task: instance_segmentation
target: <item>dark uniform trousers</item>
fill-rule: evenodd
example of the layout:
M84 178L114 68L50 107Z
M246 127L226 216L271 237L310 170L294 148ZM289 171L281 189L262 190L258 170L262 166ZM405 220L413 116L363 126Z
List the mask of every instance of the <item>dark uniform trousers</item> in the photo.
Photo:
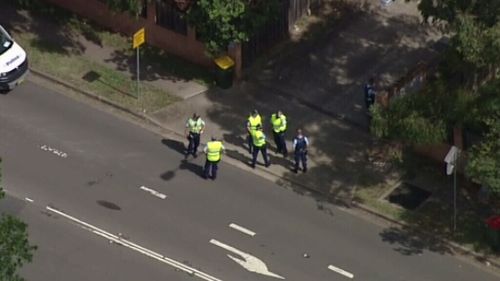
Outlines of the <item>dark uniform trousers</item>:
M295 140L296 142L294 155L295 161L295 165L294 169L296 173L299 169L299 165L302 164L302 168L305 173L307 170L307 144L304 138L296 138Z
M253 143L253 138L251 133L249 131L247 138L248 147L248 151L251 155L252 154L253 146L254 146Z
M188 147L186 154L187 155L192 154L193 156L197 154L198 146L199 148L200 138L200 134L198 133L189 132L188 139L189 142Z
M265 144L264 145L260 147L253 145L252 159L252 163L251 166L254 167L255 167L259 151L260 151L263 157L264 161L266 167L268 167L270 164L267 153L267 148Z
M285 140L285 134L284 130L283 132L276 133L278 132L273 131L274 140L277 147L277 151L278 153L282 153L286 156L288 153Z
M221 160L215 161L210 161L207 159L205 163L204 170L204 177L207 178L211 177L212 179L216 179L217 176L218 164L220 161Z

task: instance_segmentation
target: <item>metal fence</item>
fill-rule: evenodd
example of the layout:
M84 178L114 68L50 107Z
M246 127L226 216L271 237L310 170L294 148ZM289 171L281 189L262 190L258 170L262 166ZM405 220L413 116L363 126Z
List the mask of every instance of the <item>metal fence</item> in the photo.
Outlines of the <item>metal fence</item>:
M281 0L279 11L274 19L270 21L256 34L251 37L249 41L242 44L242 63L244 68L250 66L256 59L260 55L277 43L289 37L289 32L300 18L307 14L312 4L313 5L318 5L322 0Z
M183 13L178 10L174 5L169 2L165 1L156 1L156 23L161 26L181 34L186 35L188 30L188 26L187 22L183 16Z

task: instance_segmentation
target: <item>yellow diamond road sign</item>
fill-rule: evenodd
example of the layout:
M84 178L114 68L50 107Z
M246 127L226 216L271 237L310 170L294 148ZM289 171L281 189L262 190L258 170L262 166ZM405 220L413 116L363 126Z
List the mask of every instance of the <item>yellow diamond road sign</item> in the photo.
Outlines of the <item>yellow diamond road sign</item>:
M134 49L138 47L144 43L145 41L145 28L141 28L140 30L136 32L133 36L133 47Z

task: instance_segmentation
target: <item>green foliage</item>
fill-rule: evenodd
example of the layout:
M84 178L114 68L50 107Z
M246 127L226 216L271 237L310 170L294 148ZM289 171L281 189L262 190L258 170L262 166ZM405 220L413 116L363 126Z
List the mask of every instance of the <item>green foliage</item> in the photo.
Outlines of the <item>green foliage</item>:
M24 280L17 273L18 269L26 262L31 262L34 250L37 248L29 244L27 230L27 225L14 217L4 214L0 219L0 280L11 281L17 281Z
M469 157L466 168L467 175L475 182L488 187L493 194L500 195L500 118L496 119L492 119L490 130L481 143L474 146L469 153Z
M378 137L403 141L410 144L430 144L443 142L446 138L447 126L448 120L444 117L446 112L452 110L447 99L449 98L451 89L446 88L442 81L438 80L430 85L430 87L418 94L411 94L396 98L392 100L389 108L385 109L377 106L372 109L372 116L371 129L372 133ZM458 111L454 116L462 116ZM453 114L447 117L453 119Z
M473 15L478 22L480 22L489 27L495 25L498 20L498 16L500 13L500 1L492 0L420 0L418 6L421 13L425 20L442 21L453 24L460 14L468 14Z
M3 214L0 218L0 280L5 281L20 281L24 279L19 276L17 272L22 265L27 262L31 262L33 254L37 247L29 244L27 230L27 225L14 217ZM1 159L0 157L0 200L5 196L1 185L2 180Z
M484 25L475 21L473 16L469 15L460 15L457 19L455 24L456 34L453 39L453 44L458 52L466 62L468 62L478 67L485 66L487 58L484 55L487 44L487 35L484 31L486 27Z
M469 109L468 120L468 126L479 129L485 132L484 136L480 143L474 145L468 153L469 157L466 168L466 174L475 182L487 186L493 194L500 195L500 78L485 85L479 89L479 94L477 98Z
M215 56L225 51L228 45L232 43L238 43L248 41L251 36L260 28L269 21L276 12L279 2L278 0L259 0L255 1L233 0L197 0L187 13L187 20L195 28L198 35L205 44L209 55Z
M467 173L473 181L488 186L492 192L500 195L500 78L482 86L476 93L444 85L445 81L439 80L432 83L422 92L397 98L391 102L390 107L386 109L376 106L372 110L373 117L371 125L371 132L378 137L399 140L412 144L421 144L438 143L445 140L447 127L460 126L484 133L483 138L468 151L469 158L466 168Z
M454 51L449 53L454 55L453 72L457 73L464 81L475 89L485 80L491 79L496 68L500 67L500 15L500 1L454 0L421 0L419 4L419 8L422 15L426 20L438 21L446 24L449 32L452 36L451 46ZM488 71L488 75L483 74Z
M204 42L209 53L215 55L222 50L232 42L240 42L248 40L248 34L242 25L247 8L244 2L240 0L231 1L223 0L198 0L188 12L187 17L189 23L195 27L199 36Z

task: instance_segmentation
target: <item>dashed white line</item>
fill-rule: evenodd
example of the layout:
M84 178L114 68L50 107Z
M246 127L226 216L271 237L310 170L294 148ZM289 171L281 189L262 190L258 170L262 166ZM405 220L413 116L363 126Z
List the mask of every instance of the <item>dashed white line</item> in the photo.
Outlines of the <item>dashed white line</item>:
M339 268L332 265L329 265L328 268L329 269L342 275L351 279L354 278L354 275L351 273Z
M46 209L52 212L62 216L71 221L77 224L81 227L90 231L95 234L114 242L124 246L130 249L157 260L189 274L190 275L195 276L207 281L222 281L222 280L203 272L170 258L143 247L119 236L117 236L108 232L60 211L49 206L47 206Z
M29 202L33 202L35 201L27 197L25 197L25 200Z
M167 197L166 195L159 192L155 190L148 188L144 186L141 186L140 189L145 191L148 192L154 196L155 196L161 199L165 199Z
M246 234L253 237L254 235L255 237L256 233L246 228L233 223L232 222L229 226L229 227Z

